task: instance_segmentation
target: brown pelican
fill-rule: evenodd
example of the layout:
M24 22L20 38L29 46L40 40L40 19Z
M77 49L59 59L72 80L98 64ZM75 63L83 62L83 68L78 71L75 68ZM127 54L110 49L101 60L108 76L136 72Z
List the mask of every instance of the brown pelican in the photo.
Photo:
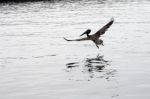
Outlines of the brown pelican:
M91 31L90 29L87 29L84 33L79 36L81 36L85 34L88 36L83 38L70 40L65 38L63 38L67 41L78 41L91 40L96 44L97 48L99 48L98 44L99 45L103 45L103 40L98 38L102 37L100 36L104 34L109 27L113 24L114 20L114 18L111 18L111 20L99 30L94 34L90 35L89 35Z

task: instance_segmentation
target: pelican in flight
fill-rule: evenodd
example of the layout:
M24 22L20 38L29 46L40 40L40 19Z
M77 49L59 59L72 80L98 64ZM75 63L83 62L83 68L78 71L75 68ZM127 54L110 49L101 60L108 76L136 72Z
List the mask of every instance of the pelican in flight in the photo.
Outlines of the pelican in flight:
M88 36L83 38L70 40L65 38L65 37L63 38L67 41L81 41L90 40L94 42L98 49L100 47L97 45L103 45L103 40L98 38L102 37L100 36L104 34L109 27L113 24L114 20L114 18L111 18L111 20L99 30L94 34L90 35L89 35L91 31L91 29L87 29L84 33L79 36L81 36L85 34Z

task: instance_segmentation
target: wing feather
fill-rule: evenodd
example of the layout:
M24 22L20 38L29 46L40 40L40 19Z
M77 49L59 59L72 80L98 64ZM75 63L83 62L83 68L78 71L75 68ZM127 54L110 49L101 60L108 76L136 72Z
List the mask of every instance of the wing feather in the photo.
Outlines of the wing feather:
M99 37L105 33L109 27L113 24L114 20L112 17L111 20L99 30L93 35L97 35Z
M89 40L89 38L88 37L77 39L71 39L73 40L66 39L65 37L63 38L67 41L82 41Z

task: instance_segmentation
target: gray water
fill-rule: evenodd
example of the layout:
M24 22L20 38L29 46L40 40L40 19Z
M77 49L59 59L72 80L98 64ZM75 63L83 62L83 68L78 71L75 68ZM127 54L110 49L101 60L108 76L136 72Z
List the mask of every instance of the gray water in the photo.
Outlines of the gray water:
M85 99L142 99L150 99L150 31L150 1L146 0L97 0L71 1L67 1L53 2L54 3L46 2L42 2L10 4L1 4L0 7L0 99ZM89 28L92 29L93 34L109 21L114 16L115 22L102 37L105 46L101 46L98 50L92 41L74 42L68 42L63 39L63 37L71 39L76 38L80 38L79 35Z

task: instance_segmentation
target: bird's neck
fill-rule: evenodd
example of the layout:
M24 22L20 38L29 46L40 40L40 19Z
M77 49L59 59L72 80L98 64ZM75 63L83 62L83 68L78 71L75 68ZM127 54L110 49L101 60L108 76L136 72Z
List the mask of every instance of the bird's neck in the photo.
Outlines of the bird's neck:
M90 37L88 33L87 32L87 37Z

